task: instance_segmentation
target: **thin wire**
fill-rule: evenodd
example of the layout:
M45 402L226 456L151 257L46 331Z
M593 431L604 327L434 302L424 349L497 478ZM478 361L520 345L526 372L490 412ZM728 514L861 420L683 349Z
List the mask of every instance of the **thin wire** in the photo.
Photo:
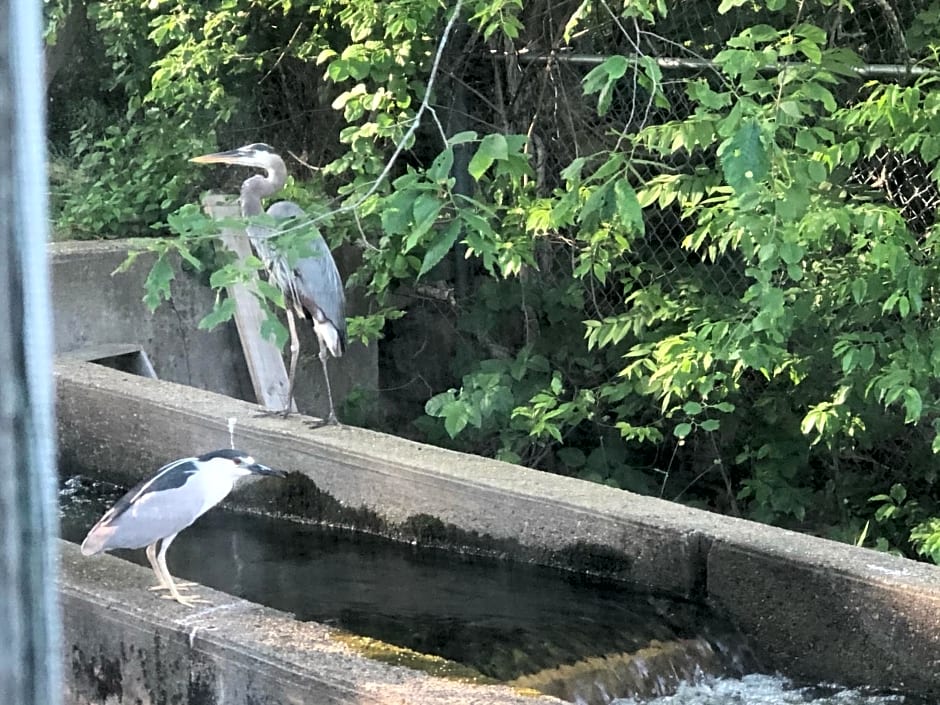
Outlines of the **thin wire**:
M394 152L377 178L368 191L352 204L346 205L320 215L297 225L277 231L271 234L281 235L310 225L343 213L355 210L377 191L388 176L405 147L420 125L423 114L428 111L434 112L429 105L434 84L438 74L440 61L445 47L454 25L461 12L463 0L458 0L452 14L445 27L435 54L427 84L425 95L416 113L408 130L398 143Z

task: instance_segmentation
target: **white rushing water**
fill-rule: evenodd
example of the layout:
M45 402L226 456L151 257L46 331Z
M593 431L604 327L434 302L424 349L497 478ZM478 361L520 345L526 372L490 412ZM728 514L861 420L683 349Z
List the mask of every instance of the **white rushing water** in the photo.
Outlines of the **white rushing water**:
M682 683L675 694L651 699L638 699L630 698L613 700L612 705L903 705L911 701L900 695L868 695L857 690L818 686L810 688L796 686L785 678L765 675L749 675L739 679L710 680L694 684Z

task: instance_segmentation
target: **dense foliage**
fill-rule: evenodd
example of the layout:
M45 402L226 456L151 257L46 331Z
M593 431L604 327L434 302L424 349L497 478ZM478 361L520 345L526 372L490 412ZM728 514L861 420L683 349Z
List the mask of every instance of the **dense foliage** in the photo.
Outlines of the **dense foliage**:
M409 317L434 328L432 371L411 425L392 429L474 452L940 561L940 504L937 497L940 430L939 234L934 223L940 150L940 106L934 46L940 43L940 4L925 3L919 16L886 18L897 51L874 56L871 42L848 48L837 35L877 35L885 18L860 18L847 3L744 2L683 3L682 14L664 0L613 5L591 0L548 8L515 0L294 2L287 0L228 0L216 3L120 1L87 5L86 63L97 61L94 86L65 70L49 88L67 114L53 117L53 151L64 163L57 225L74 233L111 236L169 227L179 235L151 243L160 252L180 251L195 267L207 266L204 244L214 233L193 208L202 177L184 159L216 147L262 140L300 150L323 167L290 187L331 242L358 243L363 261L351 280L372 295L374 313L356 320L355 335L399 344ZM525 47L544 52L587 52L600 58L574 80L577 101L570 100L560 57L522 65L510 50ZM857 71L866 61L911 59L927 72L867 79ZM150 302L169 295L172 272L163 258L151 276ZM217 261L213 286L246 274ZM683 29L678 17L708 10L708 22ZM913 199L898 196L915 176L923 186ZM208 325L230 315L222 298ZM401 418L362 417L368 424L400 423ZM687 58L680 71L659 57ZM69 13L57 5L49 26ZM291 248L305 236L295 228Z

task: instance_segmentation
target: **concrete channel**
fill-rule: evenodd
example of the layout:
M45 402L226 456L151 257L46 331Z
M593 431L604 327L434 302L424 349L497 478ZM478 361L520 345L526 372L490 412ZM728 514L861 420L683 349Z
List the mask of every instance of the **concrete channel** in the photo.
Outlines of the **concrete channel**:
M63 466L97 470L118 483L136 483L168 459L229 445L228 418L237 418L236 443L264 462L292 473L285 483L257 483L236 494L235 503L304 520L348 524L409 540L487 548L513 558L590 571L709 604L729 617L751 642L762 665L801 679L888 688L940 697L940 568L491 460L435 448L349 426L312 428L307 417L260 417L254 404L187 386L140 377L79 360L60 358L56 366L60 455ZM326 626L296 623L289 616L220 594L214 596L215 608L199 612L156 600L142 588L151 582L147 571L112 558L83 559L72 545L63 545L61 586L66 618L66 667L72 703L278 703L511 703L536 702L529 696L504 688L449 681L407 669L370 661L331 640Z
M50 248L54 289L60 465L130 486L172 458L229 446L228 419L237 418L236 444L268 464L291 471L287 482L251 484L233 494L232 505L301 520L356 527L411 542L458 547L600 575L707 604L728 617L749 640L762 667L801 679L896 689L940 697L940 568L705 512L650 498L350 427L311 428L309 417L258 417L245 365L232 324L207 333L195 324L212 307L213 293L194 275L179 270L173 284L174 302L151 313L139 301L152 256L145 253L127 273L111 276L134 243L127 241L53 244ZM83 558L72 544L62 543L61 589L65 620L68 705L300 703L547 703L517 689L455 680L368 659L329 629L222 593L209 594L214 607L193 611L152 597L150 571L111 557ZM353 389L378 387L377 350L355 345L330 368L338 398ZM319 361L310 354L301 359L299 406L322 414ZM85 361L107 356L160 376L161 382ZM316 350L312 340L305 340L301 350Z

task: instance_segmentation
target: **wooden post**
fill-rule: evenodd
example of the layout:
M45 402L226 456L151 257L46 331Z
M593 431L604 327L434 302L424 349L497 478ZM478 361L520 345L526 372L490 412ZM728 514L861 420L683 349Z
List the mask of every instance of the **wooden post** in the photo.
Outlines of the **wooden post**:
M0 654L0 703L22 705L56 705L61 702L60 664L66 655L61 651L60 624L57 597L57 522L52 369L51 313L46 243L48 238L46 188L44 103L41 58L41 3L31 0L12 0L0 4Z
M261 335L261 328L264 318L260 304L250 289L242 285L234 285L227 288L228 295L235 301L235 320L257 401L267 409L279 412L287 408L289 402L292 413L297 411L296 406L289 396L289 380L281 350ZM203 199L203 207L207 214L216 219L239 217L237 202L231 197L212 193ZM221 241L242 260L252 253L246 232L240 229L223 228Z

